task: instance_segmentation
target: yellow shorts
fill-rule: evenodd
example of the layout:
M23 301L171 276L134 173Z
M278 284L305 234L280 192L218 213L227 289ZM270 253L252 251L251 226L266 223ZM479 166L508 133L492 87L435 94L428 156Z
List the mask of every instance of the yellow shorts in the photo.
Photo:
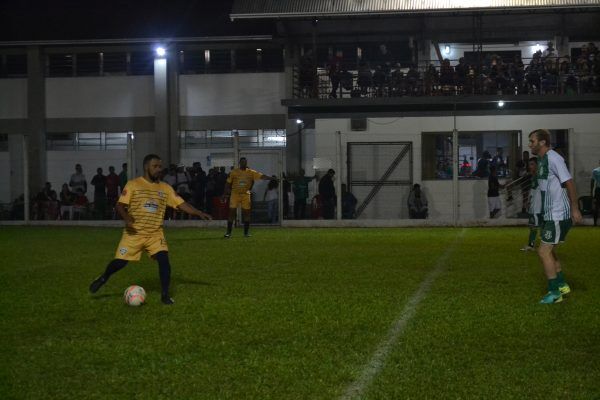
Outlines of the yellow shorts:
M163 232L158 232L155 234L150 236L140 235L131 235L125 231L123 234L115 254L115 258L130 261L136 261L140 260L142 250L145 250L149 256L153 256L159 252L164 251L168 251L167 243Z
M244 194L232 193L231 192L229 208L237 208L240 204L242 209L249 210L251 209L251 195L248 193Z

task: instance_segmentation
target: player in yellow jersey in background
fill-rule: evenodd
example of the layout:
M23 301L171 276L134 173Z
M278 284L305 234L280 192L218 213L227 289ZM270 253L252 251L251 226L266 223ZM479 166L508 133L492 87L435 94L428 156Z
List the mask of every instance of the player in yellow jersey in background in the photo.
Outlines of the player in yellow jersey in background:
M114 258L108 265L104 273L92 282L89 289L91 293L95 293L106 283L110 276L126 266L129 261L139 261L142 250L146 251L150 257L156 260L159 266L159 274L162 288L161 299L164 304L170 305L174 302L169 293L171 267L169 262L167 245L162 227L167 206L178 209L202 219L211 219L210 216L198 210L179 197L171 186L159 180L162 169L162 162L159 156L154 154L149 154L143 160L144 176L128 181L116 205L116 210L125 222L126 226L124 230Z
M247 167L247 158L241 157L239 163L239 168L233 169L230 173L227 180L225 189L224 196L230 196L229 209L229 215L227 227L227 231L224 237L229 238L231 237L233 222L235 218L238 206L241 206L242 212L242 216L244 227L244 236L249 238L249 228L251 212L251 189L255 181L260 180L272 180L273 178L251 169Z

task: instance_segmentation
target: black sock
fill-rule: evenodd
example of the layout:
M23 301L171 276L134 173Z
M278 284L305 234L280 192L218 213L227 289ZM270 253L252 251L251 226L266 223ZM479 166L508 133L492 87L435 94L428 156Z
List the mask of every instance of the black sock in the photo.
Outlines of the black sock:
M169 297L170 276L171 272L171 268L168 257L168 252L164 251L156 253L155 258L158 262L159 268L159 274L161 283L162 291L162 297Z
M249 231L249 229L250 223L248 222L244 222L244 235L247 235Z
M231 234L233 223L233 221L228 221L227 224L227 234Z
M128 262L127 260L117 259L113 259L107 266L105 271L103 275L102 276L106 282L106 280L108 280L111 275L117 272L126 266Z

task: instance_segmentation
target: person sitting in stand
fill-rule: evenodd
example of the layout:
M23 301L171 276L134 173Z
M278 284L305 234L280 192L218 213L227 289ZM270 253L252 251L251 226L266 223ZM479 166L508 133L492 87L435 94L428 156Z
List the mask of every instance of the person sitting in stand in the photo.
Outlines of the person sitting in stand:
M421 190L419 184L414 184L412 189L408 197L407 203L409 210L409 217L412 219L426 219L428 214L428 204L427 199L425 195Z

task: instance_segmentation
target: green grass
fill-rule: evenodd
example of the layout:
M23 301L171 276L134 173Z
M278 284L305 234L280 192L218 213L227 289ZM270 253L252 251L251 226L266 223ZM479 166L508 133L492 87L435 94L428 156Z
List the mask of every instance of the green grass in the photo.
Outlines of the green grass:
M457 229L253 229L253 238L245 239L236 231L233 240L223 240L221 230L171 229L166 231L173 268L172 293L177 303L170 307L160 304L157 266L145 256L117 274L94 296L86 288L112 258L121 233L119 229L2 227L0 231L0 286L0 399L337 399L360 374L406 304L448 249L455 246L436 280L390 352L387 362L363 393L364 399L600 399L600 228L576 227L558 252L574 292L561 304L548 306L537 305L546 288L536 254L519 252L527 237L527 228L466 229L461 239ZM122 291L131 284L143 285L149 295L145 307L127 307L122 301Z

